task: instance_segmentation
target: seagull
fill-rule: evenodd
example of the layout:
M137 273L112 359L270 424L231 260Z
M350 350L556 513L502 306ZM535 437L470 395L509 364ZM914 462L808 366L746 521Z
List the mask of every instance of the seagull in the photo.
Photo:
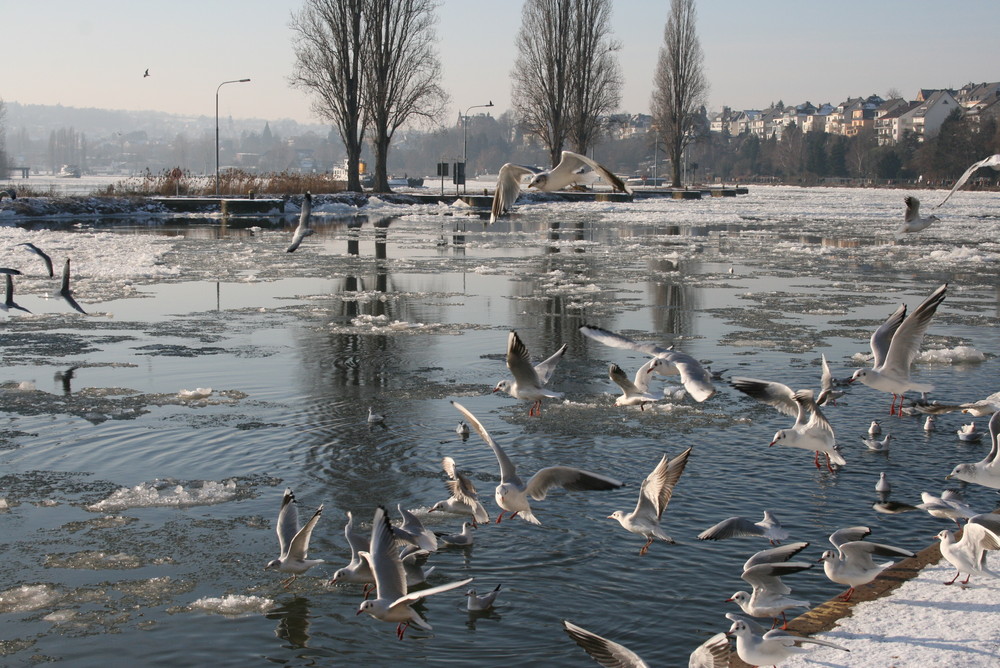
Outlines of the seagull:
M351 549L351 558L349 564L335 572L328 585L333 585L339 583L357 583L365 585L364 590L365 598L367 599L370 587L374 582L374 576L366 560L360 556L360 552L368 548L368 543L365 537L354 531L354 523L352 513L348 510L346 513L348 520L343 532Z
M933 215L925 217L920 217L919 212L920 202L918 198L912 196L908 196L904 199L906 206L903 224L896 230L896 234L912 233L921 231L925 229L935 222L940 220L937 216Z
M977 484L996 489L1000 489L1000 457L997 456L1000 449L1000 411L996 411L992 416L989 422L990 450L984 459L975 463L961 463L955 466L946 479L956 478L965 482Z
M369 550L361 552L362 557L368 562L376 580L376 598L361 602L356 614L367 613L378 620L397 623L396 635L400 640L411 623L425 630L433 629L410 605L425 597L467 585L473 578L466 579L408 593L403 566L395 547L395 530L389 522L385 508L380 506L375 512Z
M652 343L637 342L622 335L596 327L584 325L580 327L580 332L589 338L611 347L632 350L661 360L650 368L662 375L670 375L679 374L686 390L696 401L702 402L712 397L717 392L712 384L710 375L696 359L682 352L666 349Z
M891 493L891 485L884 472L880 472L878 481L875 486L875 490L878 494L886 496Z
M623 370L616 364L610 364L608 373L611 380L621 388L623 394L615 398L615 406L630 406L639 405L643 411L645 404L657 402L659 398L646 391L650 366L657 361L653 358L637 371L634 381L629 379Z
M470 434L470 430L468 426L464 421L460 421L455 428L455 432L464 439L468 438Z
M45 264L50 278L54 276L53 265L50 256L33 244L29 242L24 242L16 245L25 247L25 249L41 258Z
M869 437L874 438L877 436L881 435L882 431L880 423L878 420L873 420L870 425L868 431Z
M898 514L916 510L920 510L915 506L899 502L889 501L881 501L873 504L872 508L877 512L885 514Z
M622 645L580 627L564 619L563 626L568 635L598 663L607 668L647 668L648 664L639 657L636 653ZM689 655L688 668L728 668L731 651L730 643L725 633L717 633L704 642Z
M942 202L936 206L941 207L957 190L963 186L972 174L981 168L987 167L991 167L995 170L1000 170L1000 154L994 154L971 165L956 182L952 189Z
M870 344L874 357L874 366L870 369L859 369L854 372L850 382L860 381L873 389L893 394L890 415L895 414L895 403L906 391L931 392L933 385L910 381L910 366L919 349L925 333L938 307L945 298L947 283L937 289L918 306L910 315L906 316L906 306L902 305L871 335Z
M996 392L989 396L985 399L975 402L966 403L959 406L963 413L972 415L976 417L983 417L994 413L1000 411L1000 392Z
M448 499L435 503L427 512L441 511L461 515L470 515L473 519L473 525L489 522L489 514L479 500L476 488L468 477L458 471L454 459L450 457L443 457L442 462L442 468L450 479L445 483L452 495Z
M446 534L440 533L436 534L439 540L447 547L459 547L463 548L472 547L474 540L472 530L475 528L471 522L465 521L462 525L462 529L460 533L454 534Z
M828 363L825 357L825 354L821 354L821 382L820 391L816 401L817 405L822 406L829 404L836 404L836 400L846 393L841 390L834 390L834 386L833 377Z
M369 407L368 411L368 415L367 419L368 423L373 424L384 423L384 416L379 414L375 413L373 407Z
M928 415L924 423L923 427L924 431L929 433L935 430L935 423L936 421L933 415Z
M508 163L504 164L499 171L497 186L492 204L490 222L492 223L509 211L518 198L521 187L521 179L525 176L532 177L527 187L550 193L575 184L589 183L594 180L591 172L598 175L610 184L615 191L623 191L631 195L632 191L623 181L602 165L583 155L563 150L560 162L555 168L548 170L538 170L534 168Z
M750 621L733 615L735 619L728 633L736 636L736 653L742 661L752 665L776 665L788 658L806 651L801 644L815 644L832 647L844 651L849 651L846 647L820 639L797 636L782 630L774 629L764 632L763 627L755 624L756 629L752 629Z
M962 425L956 433L959 439L966 442L977 442L981 440L981 433L976 430L976 426L974 422L964 425Z
M792 427L780 430L774 436L769 446L779 444L815 451L815 466L820 469L819 456L821 452L825 454L828 470L833 471L831 462L841 466L847 465L836 444L833 428L814 401L812 390L793 391L790 387L780 383L741 377L733 377L730 382L734 388L777 409L781 413L796 416L796 421Z
M796 562L790 561L782 563L758 563L744 569L741 578L752 586L752 592L738 591L725 601L737 603L745 614L755 617L769 617L773 618L772 629L778 626L778 614L782 619L782 629L787 629L787 619L785 611L790 608L803 607L808 609L812 605L807 601L792 599L787 596L792 590L781 581L781 576L799 572L813 568L814 564L806 562Z
M501 588L499 583L494 590L478 595L475 589L470 589L466 592L467 602L467 610L471 612L475 612L488 610L492 608Z
M309 540L324 507L320 505L306 524L300 528L298 518L295 496L290 488L285 488L276 527L280 548L280 556L266 564L265 570L274 569L284 573L291 573L291 577L281 583L286 590L299 574L305 573L313 566L323 563L323 559L308 559Z
M21 271L16 269L10 268L6 268L0 267L0 274L13 275L21 275L22 273Z
M298 225L294 231L290 245L286 248L286 252L290 253L295 251L299 246L305 237L311 235L314 231L309 226L311 212L312 196L310 192L306 192L304 196Z
M418 517L408 510L404 509L401 505L397 505L397 509L403 520L402 524L394 528L394 535L399 541L413 545L432 553L438 549L438 542L434 532L424 526Z
M144 72L143 77L144 78L148 77L150 76L148 67Z
M788 538L788 531L783 529L779 521L769 510L765 510L762 521L754 522L747 518L738 516L730 517L703 531L697 536L698 540L720 540L733 537L744 536L761 536L767 538L773 546Z
M662 530L660 524L663 512L667 509L674 488L685 468L693 447L690 447L669 461L665 453L658 464L642 483L637 504L634 510L629 513L619 510L614 511L608 518L617 520L627 531L641 535L647 539L639 554L644 556L656 537L672 545L674 540Z
M549 489L559 486L571 491L616 489L623 486L622 482L606 476L567 466L554 466L540 469L525 484L518 475L514 465L500 446L496 443L476 417L464 407L452 400L452 405L463 414L464 418L494 452L500 467L501 480L495 491L495 499L501 510L495 522L500 523L504 512L511 512L510 519L519 514L525 521L534 524L540 524L539 520L535 517L530 506L528 496L537 501L544 500Z
M869 527L857 526L837 530L828 538L836 550L826 550L820 559L824 564L824 571L829 579L835 583L848 585L849 589L836 598L846 602L851 598L857 587L872 581L884 570L892 566L894 561L876 565L873 560L873 556L897 557L911 557L916 556L911 551L882 544L862 541L871 533Z
M1000 537L984 525L970 522L965 526L961 540L955 541L955 532L946 529L939 532L936 537L940 540L940 547L942 555L956 568L955 576L944 584L949 585L954 583L962 572L967 572L967 577L961 584L968 584L972 574L988 575L1000 579L1000 575L988 569L986 565L986 550L1000 550Z
M869 450L879 452L888 452L890 441L892 437L890 433L887 433L882 441L872 438L868 438L862 437L862 441Z
M27 313L31 313L29 310L15 303L14 298L14 292L13 279L10 274L5 274L6 293L4 303L0 306L0 310L7 311L11 310L11 309L23 311Z
M921 493L922 503L915 506L919 509L925 510L933 517L952 520L961 529L960 518L969 519L977 514L966 504L959 493L953 490L945 490L940 497L926 492Z
M511 330L508 336L506 359L507 366L514 378L499 381L492 392L504 391L514 398L533 402L528 415L540 415L542 398L562 398L564 393L554 392L544 388L550 379L558 363L566 352L568 345L564 344L550 357L537 365L532 366L527 348L515 331Z
M60 295L72 308L81 313L86 315L86 313L73 297L73 293L70 287L70 259L67 258L64 265L61 283Z

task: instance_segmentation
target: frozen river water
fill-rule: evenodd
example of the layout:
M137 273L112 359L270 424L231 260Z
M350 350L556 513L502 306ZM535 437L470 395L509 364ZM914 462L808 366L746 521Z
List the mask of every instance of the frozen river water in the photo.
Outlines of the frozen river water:
M742 562L767 542L746 538L704 544L694 536L724 517L774 511L794 539L812 542L805 558L819 558L829 533L842 526L867 524L878 541L918 550L947 524L923 514L881 515L871 509L878 472L889 474L895 500L919 503L920 492L959 488L977 511L996 507L994 491L944 481L955 462L980 460L987 445L960 442L954 433L970 417L948 414L929 435L918 418L887 419L889 396L858 386L826 411L849 465L834 473L814 468L811 453L766 445L791 420L720 383L710 401L668 400L644 411L614 407L609 362L634 372L644 358L586 340L577 329L585 323L674 346L725 373L778 380L795 387L817 387L821 352L841 379L863 364L870 332L901 302L913 307L945 281L950 290L927 335L915 373L941 401L973 401L995 392L1000 341L1000 195L959 192L939 213L943 221L918 234L895 238L906 194L917 195L929 210L945 193L926 191L753 187L747 197L524 206L494 227L460 207L413 207L373 202L358 215L345 206L316 204L313 235L293 254L284 253L292 226L200 219L22 221L0 214L0 266L18 268L16 302L29 311L0 315L0 496L10 507L0 512L0 664L25 665L59 660L76 665L411 665L425 663L585 666L589 660L560 629L563 618L625 643L654 665L685 665L688 651L727 626ZM449 455L473 478L492 515L497 461L475 433L466 441L453 431L459 417L449 398L474 412L526 474L561 462L620 477L628 486L610 493L554 492L535 506L541 527L516 520L480 527L471 550L443 549L431 556L432 585L472 576L480 591L503 585L495 611L470 616L460 590L432 597L420 607L434 632L411 629L397 642L392 626L356 613L361 586L324 584L350 557L342 531L349 510L366 530L376 506L411 508L437 531L458 531L462 519L425 511L447 495L439 461ZM634 505L640 482L664 453L673 456L695 447L663 522L678 544L656 543L640 558L641 540L606 516ZM567 343L570 348L552 383L566 398L546 403L539 418L527 416L527 404L489 391L506 373L503 356L508 330L516 329L537 360ZM284 487L294 488L303 517L324 503L310 555L327 560L285 590L263 566L278 554L275 521ZM74 295L88 315L69 309L39 259L15 245L28 240L49 252L58 267L72 257ZM816 569L787 578L796 597L819 602L841 592ZM859 439L875 417L894 435L889 454L868 452ZM212 388L207 399L181 399L181 389ZM387 416L384 425L367 424L368 406Z

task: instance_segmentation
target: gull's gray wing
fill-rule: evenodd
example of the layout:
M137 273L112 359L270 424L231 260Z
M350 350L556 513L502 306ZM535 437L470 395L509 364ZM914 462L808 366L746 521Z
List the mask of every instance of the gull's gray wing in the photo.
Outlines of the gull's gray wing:
M537 174L540 170L511 163L506 163L500 169L496 188L492 204L490 222L494 222L506 213L516 201L520 193L522 177Z
M525 491L534 499L540 501L544 499L548 490L558 486L570 491L606 490L621 488L624 483L614 478L572 467L562 466L545 467L538 471L528 480Z
M348 522L345 526L344 531L345 537L351 549L351 561L359 560L358 553L369 548L369 540L354 530L354 520L351 512L347 511Z
M801 412L800 406L795 399L795 392L789 387L781 383L745 377L732 377L729 382L734 388L753 398L768 404L784 414L798 418Z
M738 516L734 516L726 519L707 529L700 533L697 537L698 540L721 540L733 537L742 536L759 536L764 534L764 529L748 518Z
M685 468L692 449L690 447L674 458L669 461L665 453L658 464L642 483L638 502L634 512L636 516L643 514L654 518L659 521L667 507L672 496L673 490Z
M564 355L568 348L568 344L563 344L555 353L545 360L534 366L536 374L541 385L546 385L550 379L557 365Z
M49 277L53 277L54 275L53 265L50 256L33 244L29 242L25 242L23 243L17 244L25 247L30 252L39 256L44 261Z
M911 222L919 218L919 211L920 203L918 198L911 196L907 196L904 200L906 206L906 210L904 216L904 222Z
M297 509L295 505L296 501L293 493L290 488L285 488L276 526L276 530L279 542L280 550L280 555L283 557L287 555L289 551L291 543L299 530L299 526Z
M311 193L307 192L304 197L298 225L294 232L290 245L286 248L286 252L293 252L298 248L305 236L312 234L313 230L309 228L309 222L311 211L312 198Z
M452 405L464 415L467 421L493 451L498 461L500 467L501 479L502 483L510 482L518 486L524 485L516 472L516 468L499 445L495 442L476 417L463 406L454 401L451 401Z
M905 318L893 336L886 355L883 366L884 370L893 375L904 378L909 377L909 369L913 359L917 355L925 333L938 307L946 296L947 283L938 288L919 305L910 315Z
M825 354L821 354L821 372L820 393L816 401L817 405L823 405L829 395L833 390L833 376L826 358Z
M613 363L609 365L609 378L619 386L626 395L634 395L643 394L643 392L627 375L617 364Z
M860 541L872 533L869 527L863 526L856 526L839 529L829 536L829 541L835 548L839 548L843 544L847 542Z
M728 636L724 633L717 633L702 644L690 655L688 668L728 668L731 652L731 648Z
M744 563L743 567L744 571L759 564L785 562L809 546L809 542L796 542L759 551L753 555Z
M306 559L308 554L308 549L311 535L315 526L319 519L323 509L323 505L320 505L309 520L293 537L288 547L288 557L295 559Z
M506 364L514 377L517 384L522 387L531 387L540 388L542 384L534 367L531 363L529 352L515 330L509 331L506 358Z
M624 336L598 327L583 325L578 330L587 337L610 347L631 350L645 354L660 357L663 353L672 352L667 349L655 344L646 342L637 342Z
M781 576L799 572L813 568L815 564L807 562L786 562L782 563L764 563L755 565L743 571L741 578L755 588L783 595L791 594L791 589L780 580Z
M689 355L678 351L669 350L660 354L659 357L666 360L677 368L681 377L681 381L687 391L697 402L703 402L717 393L711 381L711 374L704 369L699 362Z
M403 520L402 526L397 529L396 533L407 538L405 539L430 552L435 552L438 548L437 540L433 532L425 527L418 517L408 510L398 504L397 508Z
M385 508L381 506L376 509L373 521L371 538L368 551L362 551L361 555L367 560L375 579L377 594L377 598L394 601L407 594L404 570L395 544L396 540Z
M981 168L989 166L995 169L1000 168L1000 154L995 154L979 161L970 166L957 181L949 193L937 207L941 206L959 189L965 184L972 174Z
M870 347L874 356L873 365L874 368L880 368L884 362L891 342L894 335L902 323L906 316L906 308L905 304L901 304L873 333L870 338Z
M566 620L562 620L563 626L567 634L599 664L608 668L647 668L647 664L633 651L620 644L593 633Z
M452 457L444 457L442 460L442 467L450 479L446 484L453 497L469 505L475 505L478 499L477 491L471 480L466 476L457 470L455 462Z
M560 163L549 173L549 183L547 189L558 190L578 182L581 170L589 169L596 173L610 185L615 191L623 191L631 194L632 190L616 175L599 163L583 155L569 151L562 151Z

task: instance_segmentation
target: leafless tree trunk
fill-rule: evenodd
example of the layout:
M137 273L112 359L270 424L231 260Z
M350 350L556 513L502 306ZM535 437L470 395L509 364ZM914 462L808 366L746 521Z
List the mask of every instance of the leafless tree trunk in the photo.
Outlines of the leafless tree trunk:
M601 130L601 117L613 112L618 106L621 98L622 76L617 60L613 54L621 46L610 37L611 0L576 0L574 4L572 49L570 59L570 76L568 137L575 152L585 154L595 141Z
M692 129L694 119L707 94L708 84L703 71L703 53L695 31L696 13L694 0L671 0L670 14L665 29L664 45L661 49L654 78L654 87L651 103L653 119L666 143L668 155L672 164L672 187L680 187L683 150L693 137Z
M364 88L368 119L375 156L375 191L389 192L387 162L389 147L394 133L403 123L413 119L431 121L442 113L448 97L440 85L440 63L434 48L435 35L434 31L436 3L432 0L365 0L368 7L367 16L366 47L367 75Z
M306 0L302 10L292 18L291 27L298 37L295 47L296 62L290 80L293 86L306 90L314 96L312 109L317 115L329 121L337 128L347 153L348 190L361 192L359 165L365 130L363 98L363 85L366 74L363 49L364 21L363 10L369 0Z

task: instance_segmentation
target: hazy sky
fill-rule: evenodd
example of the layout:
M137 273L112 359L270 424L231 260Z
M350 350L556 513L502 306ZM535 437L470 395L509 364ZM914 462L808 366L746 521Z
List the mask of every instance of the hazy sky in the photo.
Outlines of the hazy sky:
M2 3L4 64L0 98L21 103L159 111L214 116L215 90L221 81L250 77L251 83L226 85L219 94L221 115L318 122L304 93L287 85L294 60L289 18L303 0L173 0L167 4L118 0L8 0ZM702 0L697 3L699 33L710 87L709 107L760 108L780 99L787 104L831 102L896 89L912 99L919 88L958 87L967 82L1000 81L1000 0L842 0L832 3L777 0ZM509 107L515 36L521 22L521 0L441 0L438 33L444 86L453 100L448 122L469 106L494 101L496 114ZM614 0L613 34L624 44L620 56L625 82L621 111L647 112L651 83L670 0Z

